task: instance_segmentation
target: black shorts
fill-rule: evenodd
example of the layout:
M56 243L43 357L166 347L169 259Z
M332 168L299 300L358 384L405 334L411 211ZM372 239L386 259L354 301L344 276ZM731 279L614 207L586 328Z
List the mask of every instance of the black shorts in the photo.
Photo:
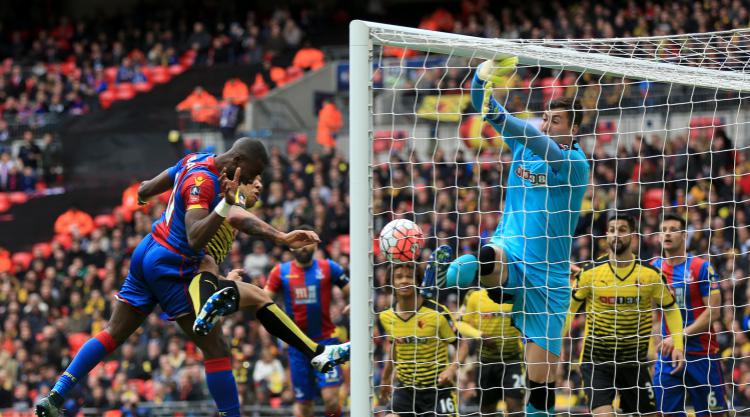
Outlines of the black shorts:
M591 410L601 406L613 404L616 392L620 394L620 407L623 413L639 413L644 414L657 412L654 391L652 387L651 376L648 366L644 364L627 366L608 364L585 363L580 366L583 379L583 384L588 400L588 404Z
M510 362L508 363L490 363L488 364L480 363L478 371L478 384L481 389L480 394L480 404L496 404L500 401L506 398L523 399L524 393L524 381L523 368L521 362Z
M458 416L456 387L437 388L431 387L402 387L396 386L393 393L390 410L389 411L402 417L428 417L445 416L456 417Z

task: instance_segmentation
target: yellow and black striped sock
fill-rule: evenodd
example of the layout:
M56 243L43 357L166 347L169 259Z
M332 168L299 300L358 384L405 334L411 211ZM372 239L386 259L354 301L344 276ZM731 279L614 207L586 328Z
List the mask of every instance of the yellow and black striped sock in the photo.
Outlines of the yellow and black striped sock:
M294 321L290 318L274 303L269 303L260 308L256 314L257 318L268 332L304 353L310 359L323 352L324 346L317 344L312 340L296 325Z

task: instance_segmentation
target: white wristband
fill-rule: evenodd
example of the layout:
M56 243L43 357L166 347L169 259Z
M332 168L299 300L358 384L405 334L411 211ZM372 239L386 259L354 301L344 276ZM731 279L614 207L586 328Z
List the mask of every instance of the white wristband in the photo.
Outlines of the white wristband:
M227 203L225 199L222 199L217 205L214 210L215 213L225 219L228 215L231 207L231 205Z

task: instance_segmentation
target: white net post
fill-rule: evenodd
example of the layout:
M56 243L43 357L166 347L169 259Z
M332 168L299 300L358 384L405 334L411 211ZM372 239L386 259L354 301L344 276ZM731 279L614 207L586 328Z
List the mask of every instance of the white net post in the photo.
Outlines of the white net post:
M519 40L485 39L356 21L351 24L350 121L352 264L352 415L371 415L376 394L373 379L382 367L382 357L372 357L377 347L372 338L372 324L389 299L388 277L378 271L384 259L373 259L372 238L387 221L397 217L409 218L426 227L426 249L433 250L440 244L450 244L458 254L475 253L501 219L510 159L497 133L489 130L469 102L468 85L476 65L484 59L518 56L519 66L497 97L510 113L537 123L545 104L553 97L570 96L584 103L582 146L591 163L592 180L585 197L571 255L574 263L591 261L605 251L603 221L611 210L635 211L640 228L635 255L646 262L665 256L658 241L659 221L662 212L675 212L688 219L688 250L710 262L720 275L717 284L723 296L722 317L711 319L714 330L701 333L732 359L716 361L724 369L721 384L730 410L739 391L735 371L746 358L739 345L748 341L740 332L748 304L744 296L749 240L745 206L748 198L739 179L748 172L743 163L750 144L750 115L743 101L750 88L750 30L662 37L588 40ZM459 408L464 412L476 411L473 376L483 359L474 351L458 380ZM586 412L580 378L568 372L558 392L563 412ZM583 337L579 320L574 323L573 341L564 341L564 356L576 363ZM457 314L461 308L454 291L445 291L437 298ZM392 47L422 51L414 56L387 51ZM691 401L685 398L683 408L691 409ZM684 295L677 291L678 302L684 302ZM378 385L394 385L394 378ZM640 313L651 316L651 308Z
M350 271L351 275L350 312L352 350L351 359L351 389L350 416L372 416L372 310L372 247L371 184L369 168L371 164L371 153L368 145L371 141L371 64L370 57L372 48L369 36L369 29L363 22L353 21L350 26L350 149L349 162L350 188L349 192L350 206L350 220L351 254Z

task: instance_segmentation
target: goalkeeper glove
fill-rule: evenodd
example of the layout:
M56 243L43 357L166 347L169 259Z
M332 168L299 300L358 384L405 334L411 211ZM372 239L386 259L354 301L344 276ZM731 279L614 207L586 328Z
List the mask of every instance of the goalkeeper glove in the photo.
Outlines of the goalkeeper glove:
M479 80L484 81L483 90L483 97L481 113L485 120L493 121L499 123L503 122L506 111L493 97L493 90L496 84L507 84L507 76L515 72L518 61L518 57L508 57L497 61L488 60L479 65L475 74Z
M453 251L451 247L447 245L442 245L435 250L431 255L428 261L421 286L421 292L424 297L435 298L437 289L445 287L446 279L449 265L453 255Z
M513 56L497 60L486 60L477 67L477 75L480 80L496 84L502 84L507 81L506 77L516 71L516 67L518 63L518 58Z

